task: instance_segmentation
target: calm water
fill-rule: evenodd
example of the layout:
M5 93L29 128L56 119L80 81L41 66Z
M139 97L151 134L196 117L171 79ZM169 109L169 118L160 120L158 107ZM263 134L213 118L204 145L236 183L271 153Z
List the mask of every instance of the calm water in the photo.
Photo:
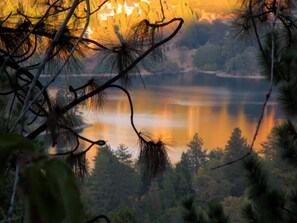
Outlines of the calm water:
M135 120L135 124L139 131L148 131L154 139L160 137L169 144L169 153L172 163L176 162L180 157L181 153L187 149L187 144L196 132L204 139L204 149L210 149L218 147L224 147L234 128L239 127L250 144L260 115L266 92L268 88L268 84L265 80L257 79L245 79L220 77L198 73L190 73L186 74L157 75L144 78L146 84L145 89L141 83L135 84L130 90L132 99L134 103ZM108 144L115 148L122 143L129 147L136 157L138 153L137 138L130 124L130 110L127 98L123 92L115 89L107 91L108 98L103 110L98 112L83 110L85 119L91 126L85 129L82 134L94 140L101 139L107 140ZM259 133L255 147L259 148L261 142L263 142L273 126L276 125L281 118L280 112L278 111L276 102L273 98L268 104L265 114L262 126ZM88 154L90 160L93 157L96 151L94 150Z

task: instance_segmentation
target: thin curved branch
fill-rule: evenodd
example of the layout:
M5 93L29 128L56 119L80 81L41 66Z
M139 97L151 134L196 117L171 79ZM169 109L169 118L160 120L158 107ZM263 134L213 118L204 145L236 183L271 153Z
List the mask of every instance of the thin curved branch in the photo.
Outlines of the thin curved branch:
M132 126L134 131L137 135L137 136L143 140L145 139L141 136L141 134L137 129L134 123L134 112L133 103L129 92L123 87L119 85L112 84L112 85L108 86L110 87L117 88L119 89L125 93L128 99L130 108L130 122Z
M76 143L77 143L74 149L73 149L69 151L63 152L52 154L51 155L55 156L59 156L70 155L74 153L79 147L80 143L79 144L79 140L76 136Z
M181 28L184 22L185 21L181 18L175 18L171 20L172 21L165 23L168 25L176 21L180 22L179 23L178 25L171 35L157 43L156 43L141 55L132 63L124 70L114 77L109 80L99 87L93 91L79 98L75 101L72 102L64 107L65 112L82 102L98 93L107 88L116 81L120 79L123 75L131 70L141 61L152 52L157 48L163 45L167 42L171 40L178 32ZM161 27L164 25L158 25L150 24L151 26L156 27Z
M107 216L105 215L99 215L95 217L90 220L87 221L87 223L91 223L95 222L100 219L104 219L107 223L111 223L111 222Z
M37 37L35 34L35 38L33 50L32 49L30 54L29 51L30 53L30 48L28 48L28 52L25 53L24 54L24 58L22 58L22 59L15 62L19 63L23 62L25 61L32 57L36 52L37 48ZM27 56L25 55L28 53L29 53Z
M32 34L39 36L42 36L50 39L54 39L55 38L55 34L43 31L37 30L22 29L6 27L0 27L0 32L7 33L19 33L28 32L32 31ZM90 49L97 50L103 49L108 50L108 48L94 40L86 38L82 38L83 42L86 43L93 44L99 48L92 48ZM76 40L80 38L75 36L74 36L70 36L68 37L72 40Z
M19 123L21 123L21 128L22 130L24 124L24 120L23 118L29 108L28 106L30 102L30 99L32 95L33 89L36 85L43 69L47 62L50 55L58 41L64 32L65 28L68 23L78 4L78 0L75 0L72 4L72 5L66 17L60 27L49 47L47 49L44 57L35 76L34 77L31 84L26 96L26 98L23 105L19 116L14 124L11 129L13 131L18 124Z
M264 51L260 38L257 28L257 27L254 17L252 16L253 14L252 4L252 0L249 0L249 9L252 21L254 32L255 33L257 42L260 50L263 56L265 55Z
M163 23L166 17L165 16L163 5L162 0L159 0L160 7L161 9L162 17L161 21L156 21L156 24Z
M91 15L95 13L100 10L102 6L108 2L108 0L106 0L98 6L97 9L96 9L93 11L89 13ZM75 14L74 13L74 17L78 19L84 19L88 17L86 16L78 16Z
M274 66L275 52L275 39L274 34L276 22L278 17L282 0L279 0L278 3L275 15L274 16L271 26L272 26L270 36L271 34L271 54L270 61L271 59L270 76L270 83L269 87L268 92L266 95L266 98L263 104L261 112L253 138L248 152L246 154L239 158L221 165L220 165L210 169L213 170L223 167L231 165L240 161L251 155L253 151L253 147L258 135L258 133L260 129L264 115L265 110L268 102L271 96L272 91L273 87ZM251 2L253 0L250 0L250 4Z
M56 0L51 6L51 7L49 7L45 13L38 22L34 25L33 29L29 31L27 35L19 42L8 56L2 65L0 71L1 72L6 65L7 63L11 58L14 54L19 48L28 38L33 32L43 21L48 15L49 12L51 8L58 2L60 1L58 0ZM21 31L24 32L24 30Z
M0 25L4 24L10 17L12 14L12 12L10 12L6 18L2 21L1 21Z
M102 85L93 91L89 93L82 96L76 100L71 102L63 108L61 112L62 112L61 115L77 105L98 93L106 89L107 88L116 81L120 79L123 75L123 74L128 72L132 69L141 61L152 52L157 48L174 38L181 28L184 22L185 21L181 18L174 18L165 24L169 24L174 22L178 22L178 24L174 31L166 38L156 43L147 50L141 55L123 71L119 73L119 74L107 81ZM26 136L30 139L34 139L35 138L46 129L47 125L46 122Z
M85 137L80 135L75 131L73 129L63 125L59 125L59 127L60 127L67 130L73 134L77 139L80 139L92 144L89 147L83 151L81 151L77 154L75 155L80 155L87 152L88 151L95 145L102 146L106 144L107 143L103 140L99 140L95 141L89 139ZM56 156L63 155L73 154L78 148L77 146L75 149L71 150L66 152L53 154L54 155Z

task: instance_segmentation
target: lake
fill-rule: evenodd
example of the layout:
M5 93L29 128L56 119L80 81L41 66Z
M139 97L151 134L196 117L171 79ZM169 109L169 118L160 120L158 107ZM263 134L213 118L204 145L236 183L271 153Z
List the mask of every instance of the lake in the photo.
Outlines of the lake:
M161 138L169 145L168 152L170 159L174 163L180 159L181 153L187 149L187 145L191 140L196 131L204 142L203 148L207 150L218 147L224 148L234 128L239 127L249 144L254 134L268 87L268 82L263 79L256 78L234 78L201 73L189 72L190 73L153 75L143 77L145 87L139 79L130 89L131 96L134 104L134 122L139 131L149 132L154 139ZM124 144L130 148L136 158L139 152L137 141L137 137L130 124L130 109L127 97L124 93L116 89L109 89L107 93L107 100L103 109L98 112L83 110L84 119L90 126L84 129L82 134L94 140L103 139L114 149L120 144ZM274 96L267 105L261 128L254 148L259 149L261 142L265 141L270 131L282 118ZM96 153L95 148L87 154L90 161Z

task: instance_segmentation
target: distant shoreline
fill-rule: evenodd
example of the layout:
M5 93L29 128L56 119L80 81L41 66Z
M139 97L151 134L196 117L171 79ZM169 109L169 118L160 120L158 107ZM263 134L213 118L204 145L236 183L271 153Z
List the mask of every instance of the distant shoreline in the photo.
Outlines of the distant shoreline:
M143 76L159 75L178 74L178 73L182 74L192 72L202 73L205 74L214 75L218 77L229 78L248 79L264 79L264 77L259 75L253 74L255 75L240 75L232 74L221 71L216 71L204 70L196 68L185 68L187 69L183 69L176 71L168 71L156 72L152 72L142 71L140 74ZM116 76L116 73L93 73L95 74L89 73L83 73L79 74L75 74L63 75L59 77L97 77L95 76L102 77L112 77ZM50 75L44 74L41 75L42 78L50 77Z
M182 73L193 72L197 72L207 74L214 75L218 77L231 78L248 79L264 79L264 77L256 74L246 75L240 75L232 74L221 71L216 71L204 70L196 68L187 68L183 70L181 70Z

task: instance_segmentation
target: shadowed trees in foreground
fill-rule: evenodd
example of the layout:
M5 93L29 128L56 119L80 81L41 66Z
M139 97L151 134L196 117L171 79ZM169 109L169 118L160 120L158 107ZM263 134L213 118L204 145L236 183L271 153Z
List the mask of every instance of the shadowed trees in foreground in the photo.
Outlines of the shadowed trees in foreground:
M90 38L90 24L100 24L95 22L97 13L107 1L92 1L88 0L58 1L31 1L21 2L9 1L1 2L0 23L0 53L1 103L0 168L1 188L4 177L12 176L11 188L6 206L1 208L1 217L9 222L15 221L34 222L83 222L85 217L75 177L72 172L79 176L86 175L87 166L85 154L94 146L100 147L105 145L105 139L89 139L80 134L81 122L77 107L82 105L87 108L98 109L102 107L106 98L105 90L109 88L115 88L125 93L129 102L131 111L130 123L139 140L140 152L139 157L144 175L150 179L164 170L168 161L165 144L161 141L156 141L139 131L133 123L133 103L128 90L134 77L141 77L140 72L143 68L145 57L148 61L161 60L163 52L162 46L173 38L179 31L184 23L182 18L166 18L160 1L160 16L153 21L146 19L139 21L124 35L117 26L113 26L113 35L105 42L100 40L100 33L96 33L98 38ZM69 74L79 71L86 58L90 56L96 57L97 54L104 55L97 63L107 67L114 74L107 79L96 77L74 85L65 86L66 93L60 94L57 101L50 96L49 89L60 75ZM15 206L18 199L22 200L23 210L16 212ZM47 143L52 147L59 146L57 152L49 153ZM98 216L87 222L93 222L98 218L109 219L98 212ZM47 75L46 81L41 81L42 75ZM96 27L103 35L105 30ZM168 26L170 31L163 32Z

